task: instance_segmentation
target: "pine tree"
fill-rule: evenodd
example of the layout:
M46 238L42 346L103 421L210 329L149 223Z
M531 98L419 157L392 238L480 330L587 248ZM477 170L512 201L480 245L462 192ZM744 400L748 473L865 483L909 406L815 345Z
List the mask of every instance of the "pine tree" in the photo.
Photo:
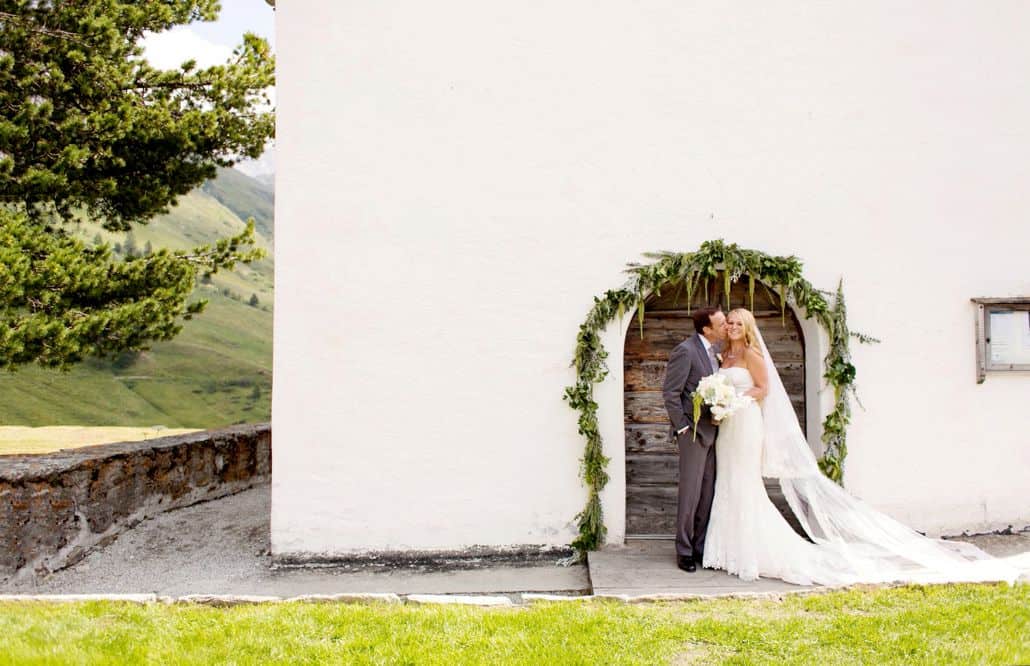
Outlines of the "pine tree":
M188 302L199 272L232 266L237 261L255 259L260 253L255 250L241 250L241 245L253 241L253 223L239 236L188 251L173 252L163 249L146 258L116 262L107 246L90 247L59 228L44 228L23 214L6 214L0 228L0 264L4 271L0 285L0 367L13 368L33 361L48 367L64 367L90 356L145 349L150 341L172 339L181 329L181 321L203 310L205 301Z
M135 258L139 253L135 237L132 231L129 231L126 236L123 246L126 258Z
M217 17L218 0L163 0L155 3L132 0L80 0L76 2L39 2L35 0L3 0L0 4L0 178L3 202L15 204L34 217L48 212L67 218L79 206L110 229L126 230L166 211L176 198L215 176L217 166L230 166L243 156L258 157L274 131L272 112L261 110L267 101L266 88L274 84L274 59L265 40L247 33L228 64L199 69L189 60L176 70L154 69L144 58L139 41L145 31L158 32L198 20L212 20Z
M66 367L85 358L144 349L149 342L175 337L185 320L204 309L204 301L189 299L199 276L262 256L253 246L253 223L240 235L187 251L159 250L145 257L118 259L104 243L93 247L74 238L64 227L76 211L84 213L112 231L127 231L170 209L176 199L214 176L218 166L231 166L242 157L258 157L275 129L265 90L274 83L274 60L266 41L248 33L227 64L200 69L191 60L174 70L158 70L145 61L139 42L145 31L157 32L217 16L218 0L79 0L75 2L40 2L36 0L0 0L0 205L0 367L12 368L33 362L50 367Z

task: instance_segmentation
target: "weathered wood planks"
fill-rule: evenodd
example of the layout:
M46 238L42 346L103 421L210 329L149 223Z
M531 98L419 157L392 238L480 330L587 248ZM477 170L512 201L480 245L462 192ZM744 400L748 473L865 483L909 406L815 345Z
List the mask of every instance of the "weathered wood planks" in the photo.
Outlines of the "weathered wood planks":
M674 532L678 475L678 450L668 435L668 420L661 391L668 357L673 348L694 332L684 290L676 296L676 288L671 288L646 303L643 337L635 320L628 331L624 346L624 398L627 510L627 535L669 536ZM760 329L801 422L805 428L805 380L804 343L799 324L791 311L782 316L778 298L758 284L755 291L755 315ZM747 280L735 284L731 292L732 307L747 306ZM721 279L709 283L709 302L719 301L725 309ZM769 488L771 496L785 515L791 514L777 486ZM704 293L695 293L692 306L700 308Z
M627 485L627 493L638 500L641 509L632 513L627 512L626 533L631 536L641 536L674 538L677 506L677 492L675 486L666 485ZM770 499L794 530L800 535L808 539L785 499L776 481L772 479L765 479L766 491Z

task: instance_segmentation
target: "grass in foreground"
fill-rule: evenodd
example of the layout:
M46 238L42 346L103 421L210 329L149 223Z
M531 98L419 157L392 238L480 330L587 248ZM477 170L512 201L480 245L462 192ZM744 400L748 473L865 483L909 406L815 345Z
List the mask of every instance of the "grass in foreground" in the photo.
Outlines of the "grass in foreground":
M105 602L66 604L0 603L0 663L186 663L553 664L760 663L907 664L1030 663L1030 585L1015 586L959 585L842 592L774 600L723 600L632 605L601 602L556 602L511 609L290 603L217 609L197 606L134 605Z
M172 429L160 427L94 427L72 426L29 427L21 426L0 426L0 455L49 453L63 449L76 448L107 443L140 441L154 438L193 432L191 429Z

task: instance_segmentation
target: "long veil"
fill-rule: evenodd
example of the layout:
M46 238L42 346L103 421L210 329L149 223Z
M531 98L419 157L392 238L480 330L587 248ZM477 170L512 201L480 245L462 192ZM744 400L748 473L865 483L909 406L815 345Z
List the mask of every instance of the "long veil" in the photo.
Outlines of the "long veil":
M823 475L801 429L785 388L759 331L758 340L767 368L769 389L761 405L765 428L762 461L762 476L778 479L786 500L806 533L814 542L830 549L846 569L846 574L856 582L933 582L1014 581L1020 576L1023 565L992 557L971 544L926 537L864 503Z

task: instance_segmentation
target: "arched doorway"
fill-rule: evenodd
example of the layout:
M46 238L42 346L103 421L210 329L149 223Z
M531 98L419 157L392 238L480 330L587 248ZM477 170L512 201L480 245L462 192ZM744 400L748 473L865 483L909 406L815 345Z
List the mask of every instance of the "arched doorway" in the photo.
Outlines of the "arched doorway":
M673 538L677 506L678 452L668 434L669 426L661 391L667 360L673 348L694 332L690 314L695 308L718 303L725 309L726 299L721 276L710 282L707 296L701 288L687 304L685 295L672 288L646 301L643 335L636 319L629 327L624 343L624 399L626 474L626 538ZM805 345L800 323L790 308L782 312L778 295L758 284L755 289L753 312L803 428L806 424ZM747 280L731 285L730 300L731 307L750 307ZM795 522L775 483L766 485L773 500L791 521Z

